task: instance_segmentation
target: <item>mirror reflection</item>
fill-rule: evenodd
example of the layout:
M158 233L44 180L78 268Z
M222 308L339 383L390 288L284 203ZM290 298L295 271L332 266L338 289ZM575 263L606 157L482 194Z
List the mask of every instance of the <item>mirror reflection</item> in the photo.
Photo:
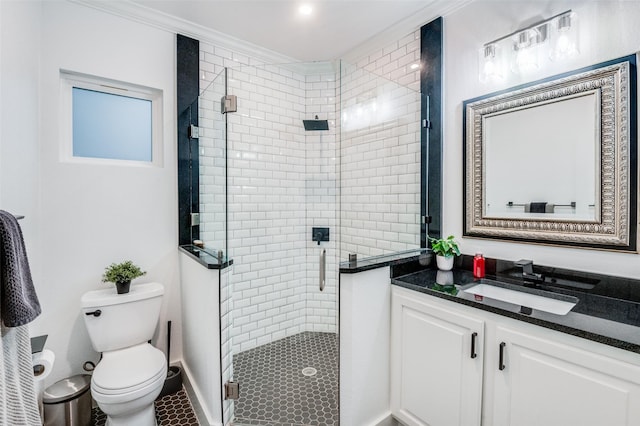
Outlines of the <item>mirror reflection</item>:
M599 121L599 113L597 93L592 91L581 95L520 108L507 109L484 117L483 134L485 181L484 216L495 218L542 218L551 220L568 219L588 222L597 220L596 198L598 185L596 173L596 156L599 152L600 146L596 131Z

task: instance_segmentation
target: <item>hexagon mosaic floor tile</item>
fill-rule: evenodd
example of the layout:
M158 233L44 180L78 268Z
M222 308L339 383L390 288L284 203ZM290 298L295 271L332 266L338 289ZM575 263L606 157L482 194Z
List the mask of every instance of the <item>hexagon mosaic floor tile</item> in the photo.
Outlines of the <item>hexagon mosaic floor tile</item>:
M155 402L157 422L159 426L200 426L196 417L188 397L183 387L181 390L173 394L165 396ZM92 409L92 426L104 426L106 421L106 415L98 408Z
M237 354L233 357L234 367L234 380L240 383L240 399L235 402L235 425L292 426L333 426L338 424L338 335L334 333L305 332Z

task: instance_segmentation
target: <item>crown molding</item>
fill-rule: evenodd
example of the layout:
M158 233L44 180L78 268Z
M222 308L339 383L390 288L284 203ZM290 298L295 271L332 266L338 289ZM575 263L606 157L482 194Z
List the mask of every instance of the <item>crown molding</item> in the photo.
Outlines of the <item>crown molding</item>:
M299 60L195 23L165 13L128 0L66 0L72 3L88 7L133 21L154 27L172 33L181 34L209 44L240 53L265 64L278 64L305 74L326 73L332 66L335 71L335 61L341 59L353 64L358 60L367 55L388 45L390 40L397 40L410 34L418 29L423 25L440 16L445 16L454 12L475 0L431 0L418 12L383 30L378 34L345 53L332 61L310 62L304 63Z
M460 9L473 2L474 0L432 0L425 4L424 8L412 15L383 30L371 38L345 53L340 57L347 62L354 64L359 60L368 55L388 45L390 41L398 40L418 30L424 25L440 16L444 17Z
M283 64L301 62L293 58L206 27L127 0L66 0L72 3L88 7L176 34L180 34L233 51L270 64Z

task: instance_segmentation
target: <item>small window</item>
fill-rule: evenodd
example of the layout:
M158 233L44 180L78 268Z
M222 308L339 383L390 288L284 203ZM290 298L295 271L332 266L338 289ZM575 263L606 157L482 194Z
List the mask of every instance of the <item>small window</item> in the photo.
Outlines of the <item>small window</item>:
M63 111L69 111L69 125L64 140L66 147L63 151L64 160L78 162L119 162L123 164L148 164L161 165L161 109L162 91L101 78L62 72L63 90L63 102L69 104L63 106Z

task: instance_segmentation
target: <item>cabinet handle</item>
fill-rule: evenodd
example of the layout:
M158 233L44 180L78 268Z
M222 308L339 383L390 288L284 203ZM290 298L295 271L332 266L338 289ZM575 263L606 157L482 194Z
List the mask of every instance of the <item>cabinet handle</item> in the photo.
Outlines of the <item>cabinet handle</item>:
M470 356L473 360L474 359L477 357L476 350L476 338L478 334L477 332L473 332L471 336L471 352Z
M501 342L499 346L499 370L501 371L505 369L504 360L504 349L506 345L506 343L505 342Z

